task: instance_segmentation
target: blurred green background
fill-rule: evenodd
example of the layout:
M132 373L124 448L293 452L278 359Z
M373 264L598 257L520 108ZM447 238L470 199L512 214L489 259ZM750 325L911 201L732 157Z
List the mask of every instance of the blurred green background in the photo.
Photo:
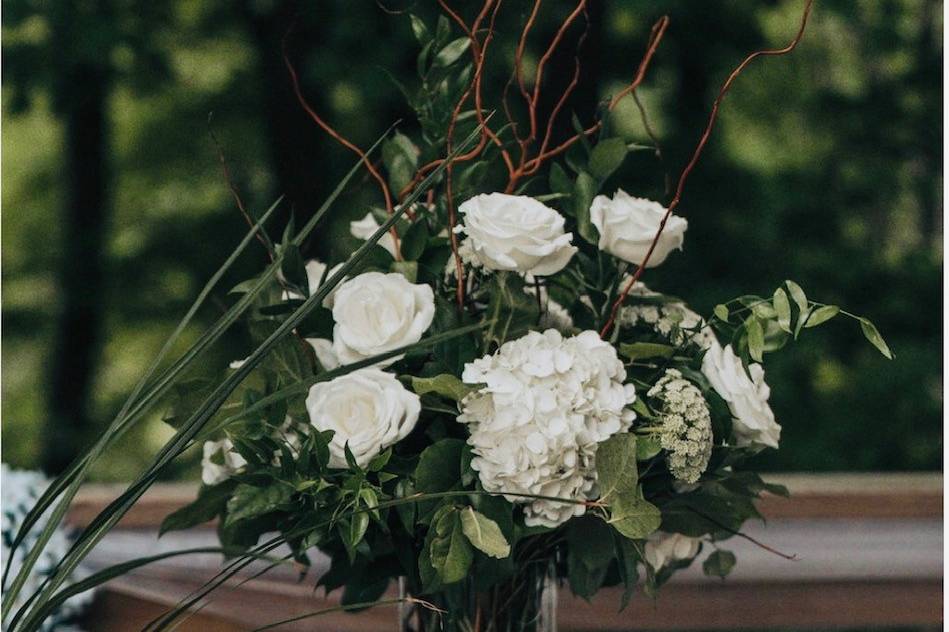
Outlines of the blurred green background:
M390 74L411 87L417 50L405 9L435 25L435 1L245 0L234 2L107 0L6 0L3 12L2 459L18 466L58 470L102 430L196 293L246 230L224 180L210 129L216 134L245 202L259 214L281 192L300 219L308 217L354 159L307 120L293 97L281 56L281 41L294 23L289 49L311 103L346 136L365 147L398 118L409 135L418 130ZM735 84L704 157L690 180L680 210L690 221L685 250L644 276L651 287L686 298L705 314L717 303L744 293L770 293L785 278L796 279L815 300L839 304L874 320L897 356L889 363L864 342L857 327L842 320L808 334L766 364L773 406L784 429L782 450L761 456L761 468L776 470L938 470L941 462L942 94L942 5L934 0L818 0L805 40L791 56L757 60ZM796 29L803 2L795 0L593 1L583 54L583 81L569 107L587 121L601 97L614 93L634 74L653 21L667 13L672 23L640 93L662 147L662 162L650 152L632 153L615 182L631 193L663 199L663 172L678 175L702 130L718 85L748 51L785 44ZM104 480L130 477L169 434L159 411L101 463L95 474ZM378 192L366 183L345 198L333 223L317 231L305 254L339 259L353 246L345 222L364 214ZM529 1L507 0L499 19L487 87L490 108L505 81ZM573 3L548 3L530 39L529 67ZM616 125L629 140L650 143L633 100L619 107ZM553 59L545 93L554 97L573 68L572 50ZM246 354L236 333L208 357L209 370ZM259 248L245 257L232 280L248 277L265 262ZM223 293L205 311L183 344L221 312Z

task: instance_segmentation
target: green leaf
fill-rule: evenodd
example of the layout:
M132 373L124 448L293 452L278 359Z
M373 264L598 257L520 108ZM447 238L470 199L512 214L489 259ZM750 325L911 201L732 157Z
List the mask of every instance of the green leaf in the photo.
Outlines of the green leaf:
M196 500L190 504L183 507L165 517L161 524L159 531L159 537L169 531L187 529L211 521L223 511L236 486L236 481L228 480L212 487L202 486Z
M559 163L553 163L550 168L549 179L549 187L552 192L556 193L570 195L573 191L573 183L563 168Z
M659 438L655 435L637 436L636 449L636 457L638 461L642 461L647 460L657 455L661 450L661 446Z
M418 273L418 261L393 261L390 267L390 271L399 273L404 276L410 283L414 283L417 281Z
M714 315L720 320L724 322L728 322L729 316L729 310L727 306L723 304L717 304L714 309Z
M461 511L460 515L462 531L474 547L491 557L502 559L509 556L511 548L497 523L478 512L469 506Z
M761 302L753 305L751 309L753 314L762 320L768 320L777 317L777 313L770 303L765 302Z
M593 147L590 158L589 165L590 172L596 177L602 180L607 179L622 163L626 156L628 150L624 139L614 137L603 140L599 142Z
M639 579L637 564L640 558L634 543L625 537L621 537L614 531L613 538L615 554L617 561L617 569L624 586L624 591L621 599L620 612L626 608L634 592Z
M439 440L422 451L415 471L416 491L429 493L449 491L459 482L461 474L461 458L464 447L464 441L452 438Z
M226 526L232 525L237 522L276 511L280 505L289 501L294 489L284 484L272 484L265 487L258 487L240 483L227 503L227 513L225 521Z
M830 320L839 314L840 308L833 305L826 305L815 309L810 315L804 324L804 328L809 328L818 326Z
M413 33L420 45L421 44L425 44L432 38L424 22L417 16L413 14L409 14Z
M777 314L778 324L781 329L787 333L791 333L791 310L789 301L786 292L781 288L777 288L774 293L772 303Z
M477 387L467 385L458 378L450 374L443 374L428 378L412 377L412 388L415 393L421 396L427 393L434 393L443 397L456 401L460 401L468 394L474 390L477 390Z
M863 334L867 339L872 344L888 359L893 359L893 355L880 333L872 322L862 316L859 320Z
M389 183L393 191L400 191L411 182L418 166L418 159L420 151L414 144L409 137L397 131L383 143L382 150L383 163L387 172Z
M609 523L620 533L630 539L644 539L660 528L661 521L661 512L656 506L641 498L635 493L626 492L618 495L610 504L611 516Z
M705 575L711 577L718 577L724 579L731 571L736 563L736 557L732 552L724 550L715 550L703 563L703 570Z
M469 541L464 533L457 508L450 508L449 512L442 513L435 527L435 536L432 540L429 549L431 564L442 583L447 584L457 582L465 578L473 560L473 550Z
M790 291L791 296L802 314L806 313L808 310L808 300L802 288L796 283L790 280L786 280L785 282Z
M580 235L588 242L594 245L598 245L599 235L597 230L590 220L590 208L598 190L598 183L591 175L585 172L580 172L575 183L573 192L574 196L573 205L574 214L577 219L577 229Z
M491 323L485 334L485 341L500 345L509 340L519 337L538 321L538 307L536 299L524 290L524 282L517 274L508 272L495 272L487 283L486 292L489 297L483 320Z
M615 494L634 494L638 483L638 471L636 459L637 451L636 447L637 441L636 435L629 433L619 433L602 442L597 449L595 463L601 500L606 500Z
M760 322L757 318L751 317L745 321L745 327L747 335L749 354L751 358L758 362L762 362L763 358L764 340L764 333Z
M573 593L585 599L590 599L602 585L614 555L613 541L608 526L599 518L589 515L571 520L567 524L567 567L569 584Z
M401 253L404 260L409 261L417 261L423 254L429 238L429 233L427 223L423 220L419 219L413 223L405 233L401 242Z
M652 358L668 358L673 356L675 352L675 348L669 345L657 343L638 342L636 343L622 343L619 350L622 355L633 361Z
M464 36L451 41L438 52L433 62L433 67L437 67L444 68L449 66L460 58L470 46L470 39Z

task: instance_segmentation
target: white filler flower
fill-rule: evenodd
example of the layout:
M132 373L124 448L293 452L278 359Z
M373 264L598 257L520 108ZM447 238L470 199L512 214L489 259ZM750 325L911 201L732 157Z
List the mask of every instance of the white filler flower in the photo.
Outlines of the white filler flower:
M313 384L305 401L311 424L319 431L331 430L335 433L329 445L330 455L329 467L346 468L345 446L348 446L358 465L363 467L383 450L407 436L415 427L421 408L419 397L406 389L393 375L376 368L365 368L326 382Z
M618 432L628 430L636 414L625 407L636 399L633 385L624 385L625 370L613 347L600 339L595 331L586 331L567 339L551 328L543 333L533 332L502 345L494 355L486 356L466 365L462 377L465 383L485 385L464 399L458 421L469 425L469 443L475 456L471 463L488 492L533 494L576 500L588 499L596 484L595 457L598 444ZM525 504L525 521L527 525L555 526L585 511L584 505L506 495L510 502Z
M564 218L554 210L531 197L496 193L478 195L462 203L459 208L463 216L463 223L456 227L455 231L466 235L474 254L484 267L490 270L516 271L544 276L553 274L563 269L577 250L572 244L573 235L564 231Z
M621 327L647 326L676 345L694 344L704 350L716 341L715 334L700 315L690 309L682 302L675 301L655 304L637 304L622 307L618 312L617 323ZM636 282L630 293L630 297L660 297L660 294L651 290L641 282Z
M600 249L628 262L641 265L655 236L666 210L661 204L650 200L631 196L619 188L612 199L604 195L595 196L590 209L590 220L598 230L600 237L598 245ZM675 215L671 215L646 266L650 268L662 264L672 250L682 248L688 221Z
M678 370L668 369L663 376L647 393L648 397L658 400L661 425L659 436L661 447L668 452L667 461L670 471L677 480L689 483L697 482L708 465L712 450L713 439L710 411L700 389L684 378Z
M339 286L334 296L332 310L335 323L333 336L333 348L341 364L348 364L419 341L432 322L435 312L434 295L431 287L424 284L412 284L402 274L394 273L367 272L345 282ZM391 358L380 364L384 366L393 363L399 358Z
M764 369L759 363L750 364L748 374L730 345L723 347L716 343L705 354L702 365L702 372L708 379L715 391L726 401L733 416L733 433L738 446L763 446L778 448L781 429L768 403L770 390L764 379Z
M240 454L233 450L233 443L227 438L216 441L206 441L203 446L202 464L202 482L206 485L211 486L221 483L237 472L246 465L246 461Z
M690 560L698 554L701 540L676 533L669 533L658 531L649 536L644 548L645 561L657 572L667 565L679 561Z

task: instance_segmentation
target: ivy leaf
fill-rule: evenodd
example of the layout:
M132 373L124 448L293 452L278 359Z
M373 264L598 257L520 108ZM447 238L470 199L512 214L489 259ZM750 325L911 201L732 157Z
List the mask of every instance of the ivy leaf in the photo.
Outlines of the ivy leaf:
M672 357L675 351L673 346L657 343L638 342L636 343L624 343L620 345L619 353L633 361L643 359L655 358L659 357L664 358Z
M293 492L293 487L278 483L262 487L243 484L238 485L227 502L227 513L224 526L230 526L237 522L276 511L279 506L289 501Z
M460 401L471 392L478 389L477 387L468 385L463 382L458 378L450 374L441 374L430 378L412 377L412 388L414 392L420 396L429 393L433 393L454 401Z
M809 328L818 326L830 320L839 314L840 308L833 305L825 305L814 310L804 324L804 328Z
M478 512L470 506L461 511L460 518L463 533L474 547L491 557L502 559L510 555L511 548L497 523Z
M590 220L590 208L598 189L598 183L590 174L580 171L574 186L574 202L573 206L574 214L577 219L577 229L580 235L588 242L595 245L599 243L599 235L597 230Z
M883 338L873 323L867 319L861 317L859 320L864 335L867 339L872 344L888 359L893 360L893 355Z
M607 179L622 163L626 156L628 149L626 144L623 139L614 137L603 140L599 142L593 147L590 158L589 165L590 172L596 177L602 180Z
M724 578L731 572L736 563L736 557L732 552L724 550L715 550L703 563L703 571L706 576Z
M760 321L753 317L746 320L745 327L747 335L749 354L751 358L758 362L762 362L763 358L764 340L764 333Z
M609 522L619 533L630 539L644 539L660 528L661 521L661 512L656 506L641 498L634 491L618 494L610 505L611 515Z
M605 500L614 494L635 494L638 481L638 472L636 460L637 452L636 448L637 440L636 435L629 433L620 433L614 435L599 445L596 454L596 469L601 501Z
M777 288L774 293L772 302L778 318L778 324L783 331L791 334L791 310L789 300L785 291L781 288Z

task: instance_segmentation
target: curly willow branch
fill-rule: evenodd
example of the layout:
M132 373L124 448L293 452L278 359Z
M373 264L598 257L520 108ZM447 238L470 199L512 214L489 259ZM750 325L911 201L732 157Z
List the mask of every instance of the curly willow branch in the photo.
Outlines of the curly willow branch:
M715 123L721 103L736 79L754 59L764 56L778 56L793 52L803 37L814 0L807 0L804 9L798 31L789 44L783 48L762 50L751 53L732 71L722 86L712 106L707 124L689 162L683 170L679 178L674 197L670 202L647 252L643 260L612 306L609 318L600 332L600 337L605 337L613 327L619 309L642 274L655 249L661 235L669 218L680 203L686 180L694 169L709 139Z

